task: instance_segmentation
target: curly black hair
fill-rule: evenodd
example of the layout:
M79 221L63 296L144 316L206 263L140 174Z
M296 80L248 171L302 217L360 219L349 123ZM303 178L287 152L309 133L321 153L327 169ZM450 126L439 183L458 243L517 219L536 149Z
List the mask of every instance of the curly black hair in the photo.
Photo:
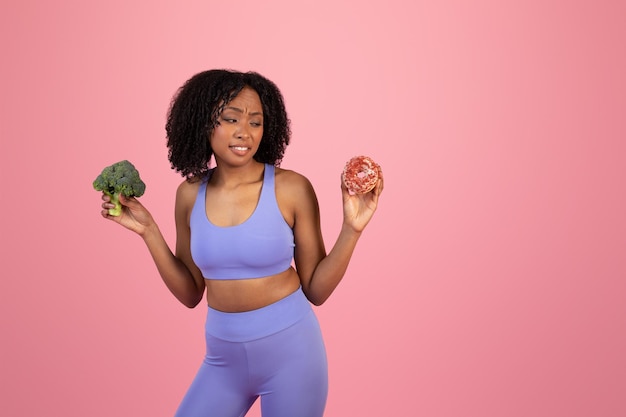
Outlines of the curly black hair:
M291 139L290 121L287 115L282 94L273 82L255 72L243 72L221 69L213 69L196 74L182 85L174 96L169 108L166 125L168 156L172 168L189 180L206 177L213 152L209 142L210 136L217 123L218 118L226 105L237 96L244 87L249 87L256 91L262 104L264 120L263 125L263 135L254 159L259 162L271 164L278 166L282 160L286 147Z

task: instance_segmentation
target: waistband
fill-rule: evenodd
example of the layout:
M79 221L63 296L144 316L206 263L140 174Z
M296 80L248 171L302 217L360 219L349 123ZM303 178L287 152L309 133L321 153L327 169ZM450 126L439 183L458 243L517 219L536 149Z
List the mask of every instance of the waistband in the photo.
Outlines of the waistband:
M276 333L289 327L296 323L312 310L311 305L300 287L300 288L288 296L269 305L261 308L249 311L232 313L219 311L208 307L205 329L206 333L223 340L235 342L243 342L255 340Z

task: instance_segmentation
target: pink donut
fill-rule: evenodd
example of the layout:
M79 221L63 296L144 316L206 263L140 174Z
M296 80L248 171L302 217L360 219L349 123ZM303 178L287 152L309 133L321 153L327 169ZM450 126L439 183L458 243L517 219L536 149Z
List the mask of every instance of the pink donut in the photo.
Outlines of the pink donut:
M364 156L355 156L348 161L345 166L343 172L343 181L347 189L351 192L357 194L364 194L370 192L376 185L378 181L380 167L370 157Z

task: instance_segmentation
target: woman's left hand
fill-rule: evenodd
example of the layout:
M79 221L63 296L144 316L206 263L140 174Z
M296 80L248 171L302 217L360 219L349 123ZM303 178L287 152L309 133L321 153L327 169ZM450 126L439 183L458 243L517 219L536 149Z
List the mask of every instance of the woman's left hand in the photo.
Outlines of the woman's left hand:
M342 173L341 184L343 200L344 224L351 226L355 232L362 232L366 225L368 224L377 208L379 197L383 190L384 183L382 170L379 169L379 178L377 184L370 192L363 194L351 194L348 190L343 181L343 175Z

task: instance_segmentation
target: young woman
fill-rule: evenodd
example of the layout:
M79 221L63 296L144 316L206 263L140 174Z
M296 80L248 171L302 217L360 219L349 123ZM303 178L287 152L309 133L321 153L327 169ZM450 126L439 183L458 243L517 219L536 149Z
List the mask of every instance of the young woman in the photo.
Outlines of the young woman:
M260 395L263 417L318 417L323 415L328 389L326 354L318 323L310 304L321 305L331 294L343 277L358 240L375 211L383 188L382 173L375 190L363 195L351 195L342 183L343 224L336 242L327 254L320 228L320 215L315 193L309 181L302 175L279 167L291 134L282 96L275 84L257 73L243 73L225 70L210 70L195 75L180 88L172 101L166 126L170 163L185 179L178 188L175 202L176 244L174 253L170 250L148 210L136 198L121 198L123 213L118 217L109 216L110 200L103 194L102 216L139 234L145 242L167 287L187 307L194 308L206 296L208 308L205 330L207 349L206 357L178 410L177 417L242 417Z

